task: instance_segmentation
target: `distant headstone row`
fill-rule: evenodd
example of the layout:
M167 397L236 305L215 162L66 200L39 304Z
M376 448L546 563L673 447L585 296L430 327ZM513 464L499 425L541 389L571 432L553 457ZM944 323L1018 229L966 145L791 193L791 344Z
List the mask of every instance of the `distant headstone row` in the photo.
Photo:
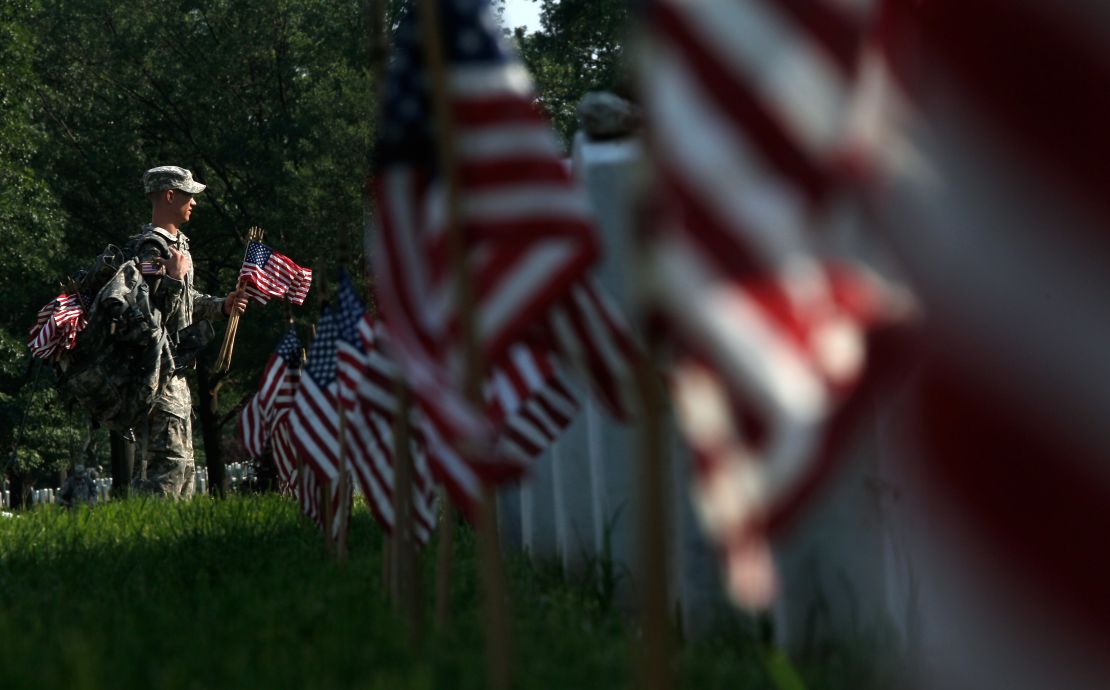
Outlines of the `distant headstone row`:
M231 487L234 489L244 483L251 484L255 479L255 469L250 463L231 463L227 465L227 473ZM61 487L33 489L30 496L30 502L33 507L42 504L58 504L62 491ZM111 487L112 481L110 477L101 477L94 480L98 502L108 501L111 497ZM196 494L201 495L208 493L208 483L207 468L200 467L195 478L195 486ZM0 493L0 508L9 509L12 504L10 487L7 481L3 481Z

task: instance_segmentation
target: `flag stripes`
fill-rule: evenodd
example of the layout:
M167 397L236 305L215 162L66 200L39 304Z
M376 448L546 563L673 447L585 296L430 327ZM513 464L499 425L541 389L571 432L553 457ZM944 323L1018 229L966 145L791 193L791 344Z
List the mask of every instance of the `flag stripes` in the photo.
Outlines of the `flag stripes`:
M561 163L559 149L547 124L532 103L532 86L527 72L485 23L488 5L482 2L463 8L444 2L441 9L446 36L465 32L480 39L469 43L449 40L449 100L456 122L458 164L468 173L460 176L459 225L469 245L466 249L476 291L475 322L484 356L490 361L498 359L537 315L542 313L595 260L598 251L584 198ZM428 93L415 77L424 66L413 13L408 13L398 33L396 49L405 59L389 74L397 99L387 103L375 188L382 225L377 270L386 325L404 353L416 345L427 352L430 362L461 362L457 300L448 247L443 181L434 169L433 142L411 123L430 121ZM401 106L402 101L420 104L417 113Z
M290 327L283 336L274 352L269 358L260 378L259 389L244 408L240 416L240 432L245 447L252 457L259 458L269 451L272 455L280 482L283 487L291 487L294 480L297 465L286 422L300 378L301 368L301 346L294 327Z
M240 413L239 422L240 435L244 448L251 457L257 459L262 457L266 452L269 440L265 421L259 402L259 396L255 393L243 407Z
M36 322L31 328L27 343L33 356L42 359L51 359L63 351L72 349L76 343L77 336L87 325L86 315L79 293L57 295L36 314Z
M768 566L769 555L761 539L770 515L778 516L816 471L827 422L857 380L865 357L865 335L881 303L878 285L858 269L818 260L822 214L844 189L850 153L849 120L858 85L867 12L852 12L828 0L803 5L795 0L756 0L744 3L662 0L652 3L648 45L643 55L643 89L658 170L660 208L645 239L649 300L676 347L671 383L679 420L692 448L696 471L696 507L703 525L721 548L734 597L749 607L766 604L768 578L750 577Z
M338 335L338 324L334 311L326 306L317 325L317 334L309 349L308 359L302 372L299 385L293 399L289 422L293 440L307 465L327 482L337 482L339 478L339 452L336 365L336 342Z

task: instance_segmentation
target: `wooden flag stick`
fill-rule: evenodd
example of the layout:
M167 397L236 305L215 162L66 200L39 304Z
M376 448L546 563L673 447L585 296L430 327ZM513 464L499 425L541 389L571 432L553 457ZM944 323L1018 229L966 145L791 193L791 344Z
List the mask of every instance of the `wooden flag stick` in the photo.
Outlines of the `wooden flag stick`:
M644 636L638 657L632 660L639 687L649 690L667 690L674 685L671 670L671 634L669 618L668 574L668 504L665 496L668 483L668 411L663 379L659 375L659 340L648 335L644 351L635 361L635 374L643 418L640 423L641 457L639 476L639 496L641 504L639 513L640 571L642 579L640 606ZM642 258L635 263L634 276L636 292L641 295L649 294L649 278L647 265ZM646 213L647 207L641 204L633 211L636 224L644 228L651 222ZM651 333L645 313L637 314L642 333Z
M451 573L453 553L455 528L458 518L457 510L447 492L444 488L440 493L442 512L437 531L438 537L436 572L436 607L435 614L436 626L444 630L451 621Z
M384 102L388 45L388 37L385 29L387 0L367 0L368 61L378 102ZM379 316L373 291L369 248L375 210L372 189L373 170L367 172L363 192L363 199L366 212L364 235L365 260L363 266L365 278L364 285L367 311L376 323ZM397 602L396 582L394 568L398 539L384 533L382 543L382 592ZM407 411L401 410L401 414L407 415Z
M339 511L338 519L340 523L337 539L337 547L336 556L339 561L345 561L347 557L347 534L349 526L350 510L349 494L350 490L349 474L347 466L346 419L346 410L340 395L336 395L337 412L339 419L338 423L339 445L338 453L339 485L338 489L339 499Z
M347 557L347 545L351 506L350 502L351 480L348 468L348 447L346 435L347 420L346 406L343 400L343 384L337 385L336 408L338 419L339 449L338 447L339 493L339 531L337 543L337 556L339 561L345 561ZM338 262L342 271L350 264L350 244L346 226L338 227ZM342 310L337 293L336 305Z
M318 495L321 502L321 509L323 512L323 529L327 554L335 555L335 543L332 528L334 520L334 507L331 500L331 486L330 482L318 482Z
M229 317L228 325L225 333L225 337L220 350L214 370L219 373L226 373L229 369L240 317L239 311L234 311ZM265 232L260 228L256 226L250 228L248 232L248 241L245 249L243 262L245 263L251 240L261 242ZM238 288L242 286L242 280L237 283Z
M670 666L670 628L668 614L668 530L666 493L667 453L666 424L662 384L653 365L656 360L648 355L641 358L637 365L637 380L643 409L640 484L641 508L640 512L641 608L644 636L640 659L634 660L640 676L638 686L647 690L668 690L672 685Z
M438 148L441 177L446 193L448 237L460 314L460 328L464 342L469 385L470 372L476 365L472 318L466 318L473 310L472 287L463 244L459 229L458 193L456 175L457 168L452 123L448 108L446 78L442 42L439 34L437 0L419 0L418 6L422 40L431 86L431 97L440 143ZM439 527L437 562L436 623L441 628L445 628L451 617L451 579L455 524L457 520L457 512L448 493L444 489L441 493L444 509Z
M478 410L483 408L483 399L481 387L483 366L478 343L475 313L475 288L468 261L460 221L460 203L456 141L450 107L443 39L439 31L438 0L419 0L421 31L430 84L430 94L439 137L440 173L446 191L448 237L458 300L459 328L463 340L467 398ZM507 690L511 684L511 646L509 634L507 592L505 588L492 490L486 490L480 509L478 532L480 563L485 600L488 683L493 690ZM448 564L441 551L440 566ZM449 589L449 577L443 580ZM445 596L450 592L442 591L438 595Z
M413 512L413 465L410 442L411 434L409 419L411 404L411 393L403 380L397 379L396 386L397 412L394 422L394 456L395 460L394 487L394 581L396 589L396 599L407 622L410 641L413 646L418 646L422 638L422 622L420 572L416 562L416 547Z

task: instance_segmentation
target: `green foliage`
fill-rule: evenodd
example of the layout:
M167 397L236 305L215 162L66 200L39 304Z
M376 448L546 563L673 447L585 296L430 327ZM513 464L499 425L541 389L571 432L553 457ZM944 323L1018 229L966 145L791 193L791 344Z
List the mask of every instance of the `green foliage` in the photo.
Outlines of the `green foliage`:
M610 90L627 96L630 90L629 79L622 59L629 16L628 0L538 0L541 4L541 31L528 34L519 29L515 35L523 59L535 77L540 102L552 119L564 143L568 145L577 127L575 107L585 93L592 90Z
M32 2L7 2L0 6L0 248L0 284L0 399L0 473L10 462L17 471L52 471L66 461L76 432L52 403L52 391L32 387L25 339L39 307L57 294L57 273L54 266L60 255L64 215L46 181L50 178L36 167L35 158L48 139L40 123L44 110L41 98L41 86L30 59L39 46L38 39L20 19L35 8ZM15 449L15 440L21 429L46 429Z
M59 280L86 265L106 243L120 244L149 218L150 210L139 183L142 171L157 164L180 164L209 185L185 231L192 241L199 290L219 295L233 289L247 228L255 224L266 229L268 242L325 278L338 262L336 237L343 231L351 238L351 263L359 265L364 186L375 111L365 31L365 3L356 1L144 0L123 4L110 0L7 0L0 4L0 247L0 282L0 439L6 456L25 414L29 432L20 443L20 468L41 472L46 458L61 457L52 433L82 434L81 422L35 412L50 409L48 389L30 390L24 339L38 309L57 293ZM252 387L286 320L280 305L249 310L237 340L232 377L222 383L221 414ZM315 302L304 310L304 322L314 320Z

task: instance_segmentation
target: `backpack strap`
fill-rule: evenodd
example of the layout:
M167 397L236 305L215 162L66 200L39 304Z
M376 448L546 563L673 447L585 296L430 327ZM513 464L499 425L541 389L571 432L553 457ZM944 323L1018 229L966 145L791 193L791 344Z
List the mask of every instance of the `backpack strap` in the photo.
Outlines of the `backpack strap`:
M139 257L148 252L150 247L153 246L157 255L165 259L169 259L171 255L169 249L168 242L160 235L151 230L147 230L129 238L124 248L125 257L128 259Z

